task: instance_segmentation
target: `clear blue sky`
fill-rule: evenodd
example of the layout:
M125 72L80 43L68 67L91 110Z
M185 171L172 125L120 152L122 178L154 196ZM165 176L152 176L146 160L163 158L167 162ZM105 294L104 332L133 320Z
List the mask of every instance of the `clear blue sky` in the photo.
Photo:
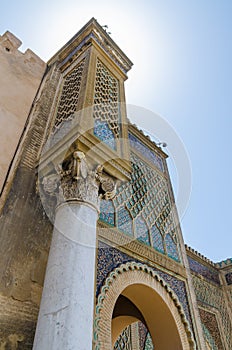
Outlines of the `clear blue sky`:
M22 51L29 47L46 61L82 27L91 17L95 17L101 25L107 24L112 37L134 63L126 85L127 102L144 107L163 116L172 126L182 140L188 153L192 171L192 189L189 204L181 222L185 242L215 262L232 256L232 229L230 220L232 216L231 161L232 139L231 135L232 129L231 111L232 103L232 0L146 0L88 1L66 0L14 1L10 0L1 5L0 20L0 35L9 30L23 41ZM177 191L175 174L173 174L175 192ZM144 124L141 117L141 126L147 128Z

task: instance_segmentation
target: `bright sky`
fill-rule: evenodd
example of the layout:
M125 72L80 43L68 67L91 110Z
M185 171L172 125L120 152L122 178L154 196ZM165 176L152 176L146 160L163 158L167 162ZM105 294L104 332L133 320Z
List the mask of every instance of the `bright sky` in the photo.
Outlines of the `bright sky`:
M187 244L214 261L219 261L232 256L232 231L230 221L232 214L232 183L231 179L232 121L231 115L232 97L232 0L129 0L105 1L55 0L13 1L9 0L1 4L0 21L0 35L9 30L23 41L22 51L29 47L46 61L78 31L91 17L95 17L101 25L107 24L112 38L134 63L132 70L128 73L129 78L126 84L126 93L127 103L137 105L159 114L170 124L182 140L190 161L192 173L192 190L186 213L180 218L184 239ZM182 185L184 189L184 182L178 184L178 175L181 169L174 170L175 159L169 160L176 196ZM151 118L148 122L141 116L140 126L155 134L156 126ZM173 151L167 147L167 154Z

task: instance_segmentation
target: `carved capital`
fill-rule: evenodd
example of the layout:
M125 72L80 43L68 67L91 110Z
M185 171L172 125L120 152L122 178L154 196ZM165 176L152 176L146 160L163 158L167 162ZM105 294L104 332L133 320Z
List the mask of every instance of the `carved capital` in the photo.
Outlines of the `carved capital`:
M86 158L84 153L76 150L69 159L62 164L64 165L56 167L56 172L45 176L41 182L43 193L52 198L56 197L56 207L62 203L70 201L80 201L91 205L99 211L100 203L100 198L110 199L114 197L116 193L116 181L111 177L105 173L104 174L103 166L97 166L95 170L91 169L87 163Z
M96 169L96 179L99 181L100 185L100 192L101 192L104 199L113 199L116 193L116 184L115 180L111 177L105 174L104 174L102 165L99 165Z

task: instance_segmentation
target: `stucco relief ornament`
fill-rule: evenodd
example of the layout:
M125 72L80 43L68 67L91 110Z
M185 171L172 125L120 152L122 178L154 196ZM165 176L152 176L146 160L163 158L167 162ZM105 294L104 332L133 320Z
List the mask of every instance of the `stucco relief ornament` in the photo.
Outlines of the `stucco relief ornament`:
M43 178L42 182L43 188L45 192L51 195L55 195L55 193L58 187L59 178L57 174L50 174Z
M54 221L55 215L55 209L57 202L57 194L59 190L59 186L60 178L58 174L57 173L53 173L47 175L40 180L42 181L37 181L37 191L39 192L43 207L46 213L51 220Z

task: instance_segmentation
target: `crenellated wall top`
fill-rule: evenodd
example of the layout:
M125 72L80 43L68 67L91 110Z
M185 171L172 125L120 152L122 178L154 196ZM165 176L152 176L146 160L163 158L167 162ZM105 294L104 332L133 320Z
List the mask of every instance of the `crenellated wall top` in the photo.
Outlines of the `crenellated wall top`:
M20 58L24 61L25 64L32 64L38 65L42 67L46 67L46 64L39 56L35 54L32 50L28 49L24 52L20 51L19 49L22 44L22 41L9 31L7 31L2 35L0 35L0 50L5 53L10 55L14 55L15 57Z

